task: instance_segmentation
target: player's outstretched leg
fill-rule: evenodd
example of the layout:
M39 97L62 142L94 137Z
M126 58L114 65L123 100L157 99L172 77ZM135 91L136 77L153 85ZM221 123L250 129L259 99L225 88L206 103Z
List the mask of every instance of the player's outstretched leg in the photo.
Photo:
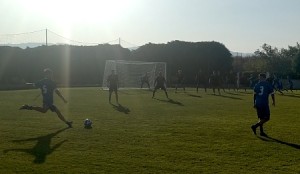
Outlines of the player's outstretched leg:
M48 108L35 106L30 106L26 104L22 106L21 105L20 110L32 110L37 111L42 113L46 113L48 110Z
M72 128L72 123L74 122L70 121L67 121L58 109L55 107L55 110L53 111L55 111L57 115L60 119L61 120L68 125L69 128Z

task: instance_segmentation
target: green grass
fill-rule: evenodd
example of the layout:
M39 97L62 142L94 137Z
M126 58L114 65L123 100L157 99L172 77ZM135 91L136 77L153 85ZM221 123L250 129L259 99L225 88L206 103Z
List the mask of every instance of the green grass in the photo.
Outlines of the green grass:
M60 89L69 101L66 105L56 97L55 102L67 119L74 120L74 129L65 129L66 125L58 119L54 113L50 112L43 114L32 111L21 111L17 109L24 103L41 105L41 97L34 99L39 92L38 90L0 91L0 173L120 173L233 173L268 173L273 174L284 173L300 173L300 122L299 109L300 93L296 92L283 95L276 95L277 107L271 107L271 119L265 126L266 133L272 138L263 138L252 134L250 126L257 121L256 113L252 106L252 95L250 91L225 93L220 96L211 95L211 89L205 94L203 90L197 93L192 89L188 89L187 93L180 92L175 95L174 90L169 90L169 95L174 101L167 101L163 92L158 91L155 99L151 99L151 92L144 90L128 90L120 91L119 98L123 108L111 106L108 102L108 91L103 91L98 88L72 88L70 89ZM93 121L93 129L83 129L83 121L87 117Z

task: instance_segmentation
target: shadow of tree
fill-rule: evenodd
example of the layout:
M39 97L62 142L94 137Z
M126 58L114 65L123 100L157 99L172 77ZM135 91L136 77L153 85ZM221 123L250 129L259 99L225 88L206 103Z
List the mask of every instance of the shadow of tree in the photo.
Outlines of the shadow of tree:
M300 149L300 145L292 143L286 142L285 142L281 140L276 139L269 136L259 137L259 136L257 137L264 141L271 142L273 142L285 145L292 147L296 149Z
M117 105L113 104L111 104L115 110L119 111L120 112L124 112L122 113L129 114L130 113L130 109L121 105L122 104Z
M37 142L34 147L27 149L10 149L4 150L4 153L7 153L11 151L22 152L28 153L34 156L35 156L35 158L33 162L37 164L41 164L45 162L46 160L47 155L49 155L51 154L65 142L68 140L64 140L56 144L52 147L49 145L51 145L51 141L53 137L69 128L65 128L52 133L47 135L34 138L31 138L19 140L13 140L12 142L18 143L22 142L31 141L37 141Z

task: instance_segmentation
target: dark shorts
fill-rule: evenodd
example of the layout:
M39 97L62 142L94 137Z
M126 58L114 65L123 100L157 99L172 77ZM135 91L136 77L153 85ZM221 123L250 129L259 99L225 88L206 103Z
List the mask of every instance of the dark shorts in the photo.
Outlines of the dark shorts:
M161 89L165 91L166 91L166 87L163 85L156 85L154 89L154 90Z
M117 86L114 85L109 87L109 92L113 92L113 91L117 92Z
M183 84L183 79L178 79L177 82L177 84Z
M270 118L270 110L268 105L266 106L256 106L257 114L258 118L260 119L264 119L269 120Z
M57 108L55 105L51 104L43 103L43 108L47 110L49 109L53 112L54 112L58 109Z

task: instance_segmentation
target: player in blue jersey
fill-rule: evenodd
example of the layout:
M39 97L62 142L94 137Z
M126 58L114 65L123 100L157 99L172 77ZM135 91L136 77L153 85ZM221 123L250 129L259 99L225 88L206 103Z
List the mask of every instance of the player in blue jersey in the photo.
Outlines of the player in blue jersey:
M268 82L266 80L266 74L262 74L264 73L260 74L259 75L259 82L255 85L254 90L254 109L255 107L257 111L257 115L259 119L259 122L254 125L251 126L251 128L254 134L256 134L256 128L259 127L260 127L260 135L263 136L267 136L264 131L263 128L263 124L270 120L269 98L269 95L271 95L272 99L272 105L275 106L275 100L274 91L272 85Z
M155 95L155 92L158 90L156 89L160 89L164 90L166 96L168 99L168 94L166 90L166 79L162 76L162 72L159 72L159 74L156 78L154 84L154 89L152 97L153 99Z
M119 75L115 74L115 70L112 70L110 75L108 76L107 81L109 88L109 103L111 103L111 98L112 92L115 92L116 100L117 104L119 104L118 99L118 76Z
M28 110L34 110L42 113L46 113L49 109L53 112L55 112L59 118L61 120L65 123L71 128L72 127L72 123L71 121L67 121L56 106L53 103L53 95L54 91L66 104L67 102L67 100L65 99L57 88L56 84L53 80L53 74L52 70L48 69L45 69L44 72L45 78L35 83L33 83L34 86L41 89L42 97L43 95L43 105L42 107L36 106L23 105L20 109L23 110L23 109Z

